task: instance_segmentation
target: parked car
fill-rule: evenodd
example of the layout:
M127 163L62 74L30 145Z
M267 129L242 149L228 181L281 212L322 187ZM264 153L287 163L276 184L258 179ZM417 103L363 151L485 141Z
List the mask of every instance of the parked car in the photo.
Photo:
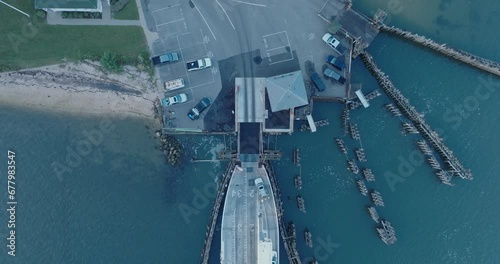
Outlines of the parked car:
M209 58L204 58L193 61L187 62L187 69L188 71L192 71L199 70L211 67L212 65L211 59Z
M179 60L179 57L177 53L173 52L162 55L159 56L151 57L153 65L157 65L165 63L171 63L175 62Z
M345 78L333 70L329 68L326 68L324 72L324 76L325 75L330 78L334 79L336 81L341 84L344 84L345 82Z
M185 93L181 93L170 97L163 98L162 101L162 105L164 106L168 106L180 103L183 103L187 101L187 96Z
M190 119L194 120L198 119L201 113L211 104L211 100L209 97L205 97L199 102L189 111L188 116Z
M339 40L329 33L326 33L322 38L323 41L332 48L340 54L343 55L346 50L341 44Z
M312 74L311 72L310 78L315 86L320 92L325 90L326 88L325 84L324 83L321 79L319 75L315 72L313 72Z
M167 92L178 89L185 87L185 84L184 79L180 78L178 79L167 81L164 84L165 88L165 92Z
M264 181L260 178L256 178L254 181L256 186L257 186L261 199L261 200L268 199L269 197L266 190L265 189L263 182Z
M341 71L343 71L345 68L345 63L343 58L341 57L336 57L332 55L328 55L330 56L327 56L326 61L328 63L338 70Z

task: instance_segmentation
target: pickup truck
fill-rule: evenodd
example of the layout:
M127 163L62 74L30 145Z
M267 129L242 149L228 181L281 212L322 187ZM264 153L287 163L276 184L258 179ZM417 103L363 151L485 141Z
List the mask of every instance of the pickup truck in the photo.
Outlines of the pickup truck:
M331 68L326 68L324 72L324 76L325 75L330 78L334 79L336 81L341 84L344 84L345 82L345 78L333 70L329 69Z
M211 59L209 58L204 58L193 61L187 62L187 69L188 71L192 71L199 70L211 67L212 65Z
M344 54L346 50L341 44L339 40L329 33L326 33L322 38L323 41L329 46L342 55Z
M165 92L167 92L178 89L185 87L185 84L184 79L181 78L173 80L167 81L166 81L164 85L165 85Z
M168 106L180 103L183 103L187 101L187 96L185 93L181 93L170 97L163 98L161 102L162 104L162 106Z
M195 120L199 118L200 114L211 104L211 100L209 97L205 97L199 102L189 111L188 116L191 120Z
M315 86L320 92L325 90L326 87L324 83L321 79L319 75L315 72L314 72L310 74L310 78Z
M345 68L345 63L342 57L336 57L332 55L328 55L330 56L327 56L326 61L328 63L340 71L343 71Z
M178 54L174 52L173 52L158 56L156 56L151 58L152 60L153 65L159 65L165 63L171 63L175 62L179 60Z

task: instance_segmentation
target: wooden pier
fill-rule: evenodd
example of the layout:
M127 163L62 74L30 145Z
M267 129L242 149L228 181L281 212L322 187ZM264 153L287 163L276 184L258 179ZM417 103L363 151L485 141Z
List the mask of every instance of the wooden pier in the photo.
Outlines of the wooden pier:
M289 261L289 263L294 264L300 264L302 263L300 259L298 251L296 247L295 238L287 234L287 228L285 224L284 216L284 212L281 199L280 192L274 171L269 161L264 161L264 165L268 174L271 183L271 187L274 195L275 204L277 209L278 219L280 232L283 240L284 245Z
M378 24L380 30L397 35L411 41L429 48L442 54L454 59L462 62L479 69L498 76L500 77L500 63L489 60L448 46L445 44L440 44L436 42L431 39L425 37L393 26L388 26L382 23Z
M386 74L378 68L371 55L365 51L360 55L361 59L367 68L376 79L381 87L389 97L393 100L395 104L408 119L412 122L414 126L440 155L443 160L448 166L450 171L455 175L465 179L473 179L472 174L470 170L465 169L458 159L454 155L452 151L444 144L443 140L426 122L422 114L419 113L393 84Z
M225 173L218 187L215 200L213 206L209 224L208 223L204 246L202 250L201 257L201 264L208 264L208 260L209 258L211 245L216 224L219 213L219 210L228 187L231 176L236 164L234 160L231 160L230 164L229 164Z

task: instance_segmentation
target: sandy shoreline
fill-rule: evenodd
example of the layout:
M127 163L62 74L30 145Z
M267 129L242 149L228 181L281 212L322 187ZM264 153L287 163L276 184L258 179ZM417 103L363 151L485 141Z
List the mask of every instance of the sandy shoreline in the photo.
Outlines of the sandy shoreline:
M79 114L122 115L154 119L153 101L161 95L149 80L149 76L145 73L138 72L134 67L126 67L124 73L119 75L102 73L94 64L89 62L76 64L72 63L25 70L0 74L0 105L19 106L43 110Z

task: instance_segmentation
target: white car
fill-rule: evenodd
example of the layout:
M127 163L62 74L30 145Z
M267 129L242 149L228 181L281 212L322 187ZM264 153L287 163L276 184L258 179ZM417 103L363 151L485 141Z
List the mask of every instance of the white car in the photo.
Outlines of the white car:
M256 178L254 181L259 191L260 197L261 195L261 200L268 199L269 197L266 191L264 186L263 181L261 178Z
M345 52L345 48L343 47L342 46L339 40L329 33L326 33L322 38L323 41L332 48L339 53L342 54Z
M212 62L210 58L204 58L193 61L187 62L187 69L188 71L192 71L199 70L211 67L212 66Z
M168 106L180 103L183 103L187 101L187 96L185 93L181 93L170 97L164 98L162 100L162 105L164 106Z

